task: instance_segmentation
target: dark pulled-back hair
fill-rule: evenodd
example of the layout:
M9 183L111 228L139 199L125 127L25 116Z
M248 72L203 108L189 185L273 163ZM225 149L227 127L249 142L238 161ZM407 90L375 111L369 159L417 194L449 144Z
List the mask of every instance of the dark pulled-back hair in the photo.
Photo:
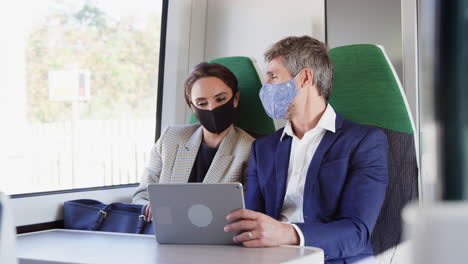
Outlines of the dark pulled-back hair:
M227 86L231 88L233 96L238 92L238 83L237 79L233 73L226 67L220 64L203 62L194 67L189 75L186 79L184 84L185 94L185 99L188 106L190 106L191 102L191 93L193 85L197 80L207 77L215 77L223 81Z

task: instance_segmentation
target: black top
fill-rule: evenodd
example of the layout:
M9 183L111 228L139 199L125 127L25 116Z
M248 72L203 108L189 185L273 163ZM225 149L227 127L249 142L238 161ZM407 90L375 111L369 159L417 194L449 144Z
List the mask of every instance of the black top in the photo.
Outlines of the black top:
M197 154L188 182L203 182L203 181L217 151L217 148L212 148L203 143L201 143L200 147Z

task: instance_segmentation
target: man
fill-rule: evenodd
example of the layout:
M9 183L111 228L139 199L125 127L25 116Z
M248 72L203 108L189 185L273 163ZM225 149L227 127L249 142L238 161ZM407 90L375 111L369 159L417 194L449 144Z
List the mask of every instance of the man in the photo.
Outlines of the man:
M288 120L286 126L269 136L256 140L253 144L248 167L246 193L246 209L233 212L226 217L228 221L241 220L225 226L225 231L244 231L233 239L247 247L265 247L283 245L301 245L318 247L324 249L326 263L363 263L364 260L373 263L373 253L370 241L371 234L384 200L388 176L387 159L388 146L386 137L382 131L345 120L328 104L333 80L333 65L328 55L326 46L319 41L307 36L286 38L273 45L265 54L267 65L267 82L260 91L260 97L267 113L273 118L284 118Z

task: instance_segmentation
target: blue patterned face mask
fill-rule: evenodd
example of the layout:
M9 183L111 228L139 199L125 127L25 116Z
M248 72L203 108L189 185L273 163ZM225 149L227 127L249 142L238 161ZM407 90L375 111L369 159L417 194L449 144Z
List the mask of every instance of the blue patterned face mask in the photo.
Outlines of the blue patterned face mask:
M259 95L266 113L273 119L279 119L284 118L290 105L295 97L299 91L297 88L294 80L298 76L300 72L293 78L289 81L279 84L264 84L261 89Z

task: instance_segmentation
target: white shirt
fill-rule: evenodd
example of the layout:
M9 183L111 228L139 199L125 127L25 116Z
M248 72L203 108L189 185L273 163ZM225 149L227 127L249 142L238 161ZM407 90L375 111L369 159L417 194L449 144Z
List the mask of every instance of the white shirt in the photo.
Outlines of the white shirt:
M335 126L336 114L332 106L328 104L326 109L319 121L316 127L306 132L301 140L294 135L290 121L287 122L280 140L283 140L285 135L292 136L292 141L289 162L287 184L286 191L279 221L293 223L304 223L303 210L304 187L306 180L308 168L311 161L326 131L330 131L335 133ZM301 230L295 225L293 225L297 232L300 238L300 245L304 246L304 238Z

